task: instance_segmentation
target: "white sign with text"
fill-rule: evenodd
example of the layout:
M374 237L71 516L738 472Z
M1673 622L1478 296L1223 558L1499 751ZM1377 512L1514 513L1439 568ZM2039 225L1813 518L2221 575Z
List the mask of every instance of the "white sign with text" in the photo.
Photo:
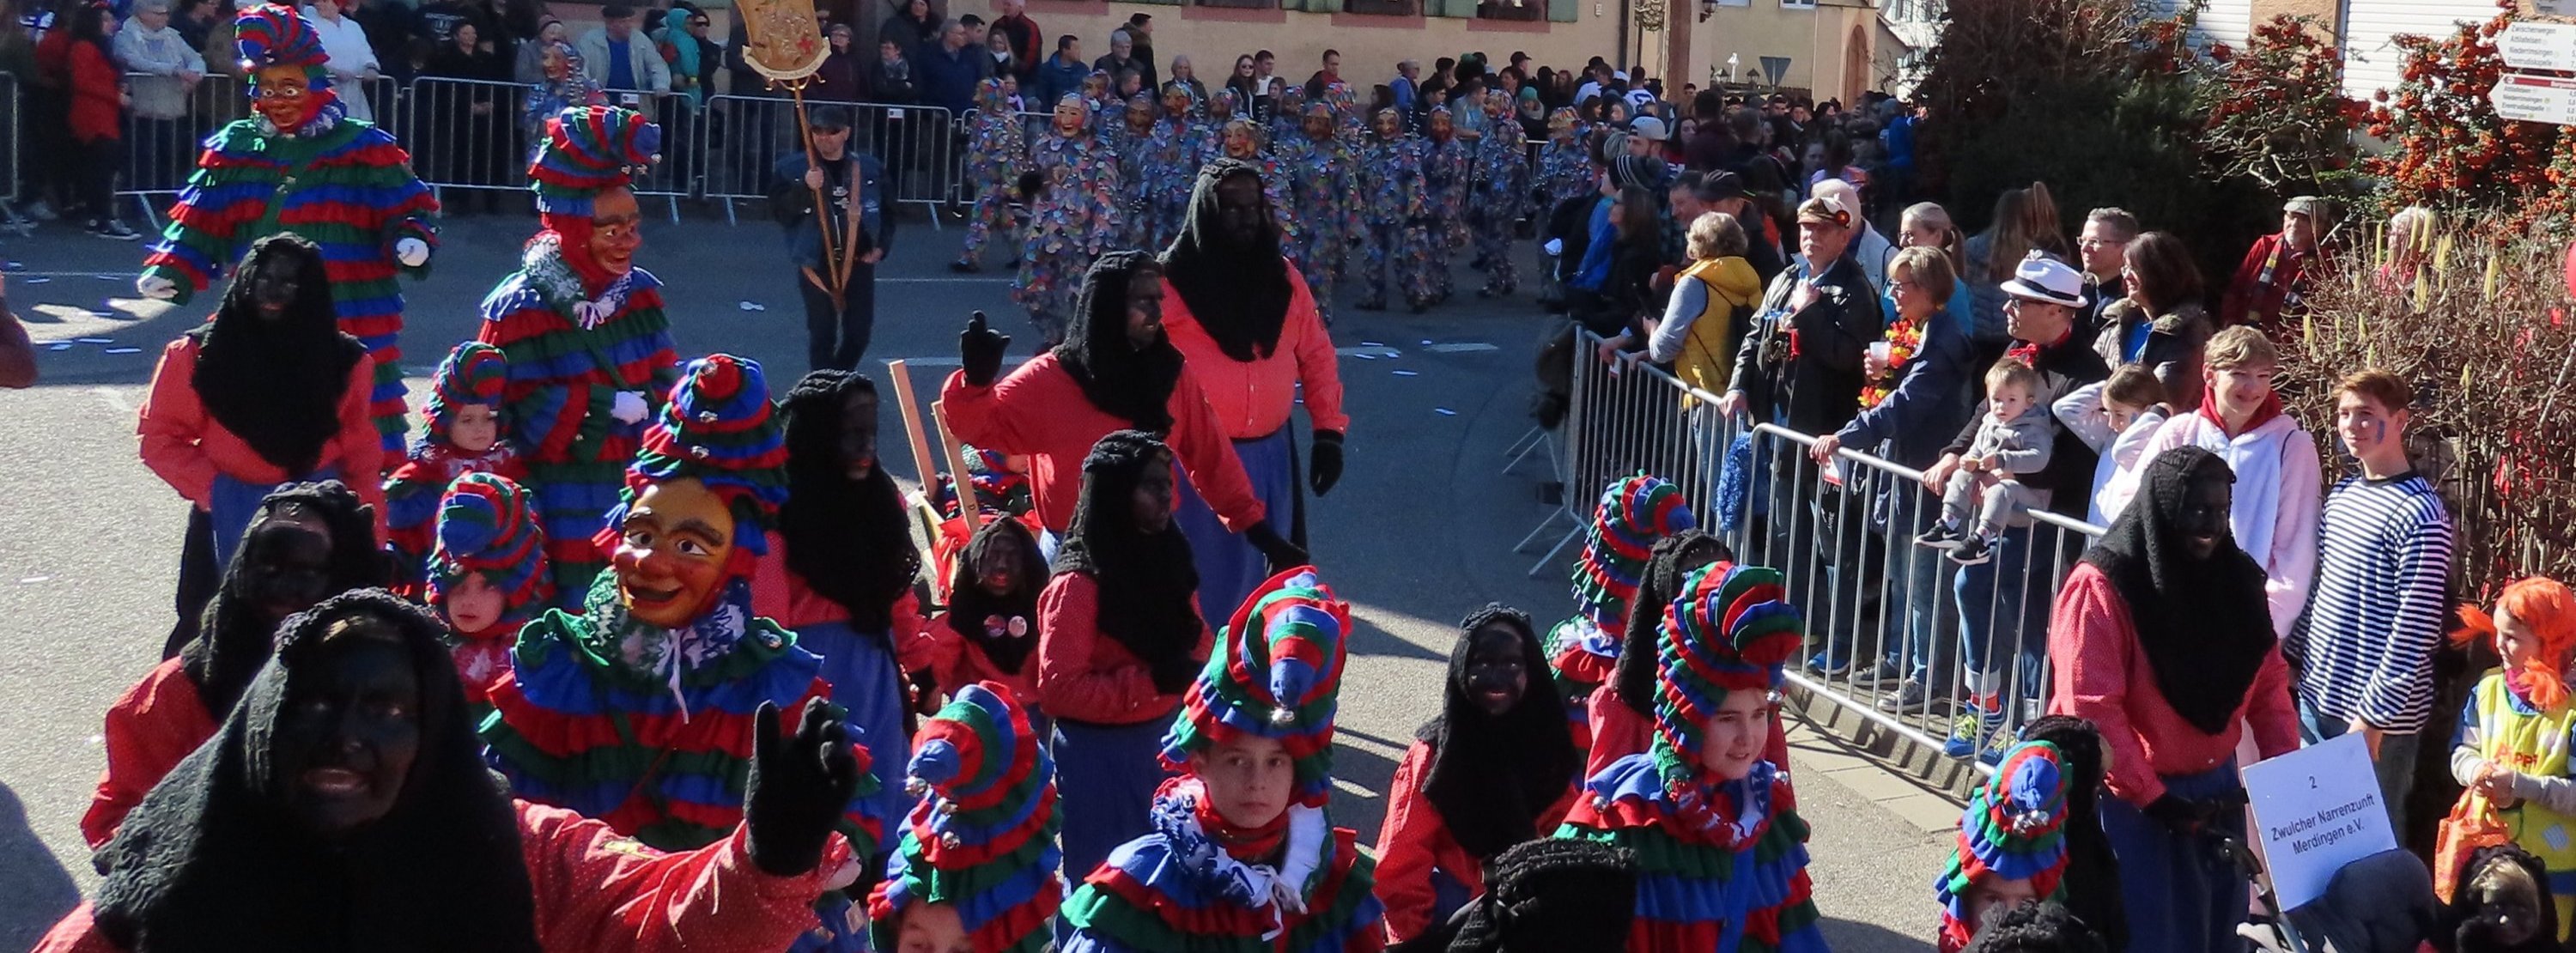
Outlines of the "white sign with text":
M2323 895L2334 873L2347 863L2397 846L2365 741L2355 732L2252 765L2243 771L2256 834L2266 861L2281 910L2293 909Z

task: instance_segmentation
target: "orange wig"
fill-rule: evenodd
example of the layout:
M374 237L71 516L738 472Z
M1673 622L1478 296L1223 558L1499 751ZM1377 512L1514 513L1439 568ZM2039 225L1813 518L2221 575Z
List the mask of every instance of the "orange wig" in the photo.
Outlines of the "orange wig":
M2508 614L2525 625L2539 642L2520 674L2530 702L2544 710L2556 707L2569 694L2564 676L2571 650L2576 650L2576 597L2564 583L2533 575L2508 584L2494 603L2499 614ZM2474 604L2462 604L2458 611L2466 627L2452 634L2454 643L2465 647L2478 639L2494 640L2498 628L2494 617Z

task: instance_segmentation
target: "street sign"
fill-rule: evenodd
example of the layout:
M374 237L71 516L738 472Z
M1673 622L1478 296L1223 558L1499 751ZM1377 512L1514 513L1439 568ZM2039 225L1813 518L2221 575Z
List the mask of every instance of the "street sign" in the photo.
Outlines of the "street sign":
M2499 115L2506 119L2576 126L2576 80L2520 74L2504 74L2489 95Z
M2498 40L2499 50L2508 68L2528 70L2576 70L2576 24L2517 21L2509 24Z

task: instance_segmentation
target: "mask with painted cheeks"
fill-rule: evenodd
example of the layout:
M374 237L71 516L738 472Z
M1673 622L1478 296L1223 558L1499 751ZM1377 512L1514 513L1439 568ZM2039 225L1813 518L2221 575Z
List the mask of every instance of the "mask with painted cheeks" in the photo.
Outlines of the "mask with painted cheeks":
M694 477L649 484L627 510L611 559L620 601L637 620L663 628L679 628L689 625L722 596L731 574L736 519L725 498Z
M601 192L594 201L586 247L593 262L613 277L632 271L635 254L642 244L640 230L640 205L631 191L624 187L614 187Z
M1087 117L1087 109L1079 97L1068 96L1060 99L1054 108L1053 115L1053 125L1058 134L1069 137L1080 134L1085 126Z
M254 109L279 130L290 133L300 129L317 115L324 104L333 98L328 92L312 89L312 80L305 67L292 65L269 65L254 71Z

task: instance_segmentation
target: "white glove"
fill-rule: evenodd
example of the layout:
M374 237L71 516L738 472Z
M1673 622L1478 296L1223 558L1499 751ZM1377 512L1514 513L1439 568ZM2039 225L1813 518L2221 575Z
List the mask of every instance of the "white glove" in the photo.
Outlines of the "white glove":
M628 424L634 424L643 421L649 413L647 405L642 392L622 391L616 394L611 412L613 417L619 421Z
M1289 807L1290 819L1286 853L1279 868L1278 877L1273 883L1274 899L1285 909L1301 914L1307 912L1304 894L1309 882L1327 858L1324 854L1331 849L1329 824L1323 809L1301 805Z
M398 262L405 267L417 268L425 264L430 256L430 248L424 240L416 237L403 237L396 242L395 251Z
M136 284L137 291L144 297L156 300L171 300L176 298L178 291L176 284L169 279L156 275L146 274L138 277Z

